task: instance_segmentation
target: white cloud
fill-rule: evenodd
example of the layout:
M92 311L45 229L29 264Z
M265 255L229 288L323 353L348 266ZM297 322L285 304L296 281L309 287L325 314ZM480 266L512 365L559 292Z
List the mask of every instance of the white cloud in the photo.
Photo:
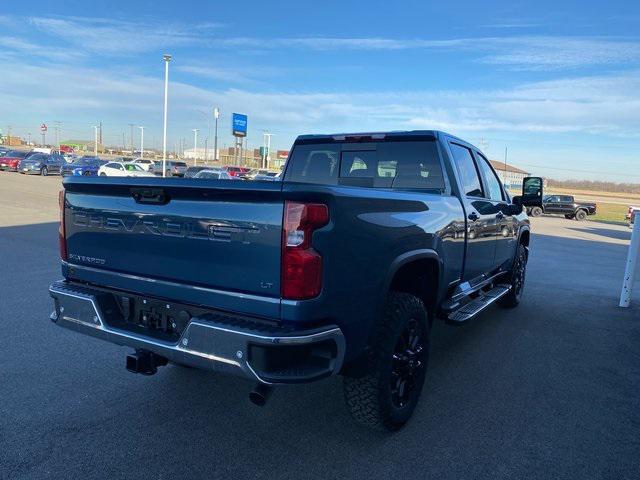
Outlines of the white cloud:
M138 23L106 19L67 17L32 17L28 20L37 30L51 36L58 37L61 41L86 52L98 53L105 56L126 56L151 50L193 44L199 41L200 36L192 33L194 30L200 32L212 29L216 24L211 23L197 24L187 26L183 25Z

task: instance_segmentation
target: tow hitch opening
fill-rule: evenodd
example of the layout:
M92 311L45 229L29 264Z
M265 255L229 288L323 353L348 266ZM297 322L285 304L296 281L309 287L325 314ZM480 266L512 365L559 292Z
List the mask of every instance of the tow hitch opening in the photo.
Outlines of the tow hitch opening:
M158 367L167 365L168 361L165 357L160 356L149 351L140 349L131 354L127 355L126 360L126 369L133 373L139 373L145 375L153 375L157 373Z

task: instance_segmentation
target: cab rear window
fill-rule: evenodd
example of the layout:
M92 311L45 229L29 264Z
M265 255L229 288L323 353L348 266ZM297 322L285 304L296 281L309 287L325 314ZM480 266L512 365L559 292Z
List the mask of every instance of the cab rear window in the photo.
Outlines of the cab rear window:
M363 144L304 144L295 146L290 157L285 177L285 181L332 185L346 185L379 188L408 189L426 190L436 192L443 192L445 185L439 153L435 141L388 141Z

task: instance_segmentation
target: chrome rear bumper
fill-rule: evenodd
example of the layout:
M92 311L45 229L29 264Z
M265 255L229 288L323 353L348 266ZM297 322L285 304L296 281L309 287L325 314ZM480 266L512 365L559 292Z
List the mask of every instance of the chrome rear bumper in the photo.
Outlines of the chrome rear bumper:
M248 321L239 325L238 321L220 322L221 315L192 317L176 343L165 341L113 326L113 317L121 314L114 306L112 295L105 291L61 281L51 285L49 291L54 300L55 309L49 318L57 325L120 345L149 351L166 358L170 361L203 369L218 371L244 377L267 384L310 382L339 372L344 358L345 342L341 330L334 325L320 329L297 331L280 329Z

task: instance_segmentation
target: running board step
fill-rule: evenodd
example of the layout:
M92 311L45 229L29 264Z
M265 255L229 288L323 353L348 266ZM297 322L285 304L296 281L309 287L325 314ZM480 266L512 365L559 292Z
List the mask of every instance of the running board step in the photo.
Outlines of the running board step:
M458 324L462 323L472 318L509 292L511 288L511 285L497 285L494 288L468 303L463 306L459 309L449 314L447 318L447 323Z

